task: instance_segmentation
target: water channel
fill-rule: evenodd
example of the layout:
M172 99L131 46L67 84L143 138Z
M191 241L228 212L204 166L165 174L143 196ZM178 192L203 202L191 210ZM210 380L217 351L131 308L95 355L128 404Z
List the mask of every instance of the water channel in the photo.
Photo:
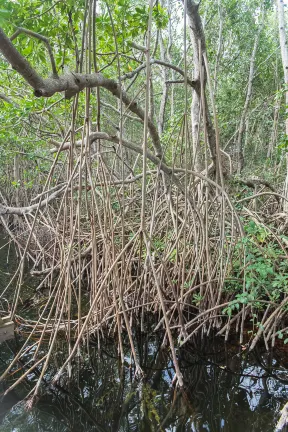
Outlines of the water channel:
M182 392L173 385L174 372L169 349L162 345L163 335L151 331L144 334L135 330L134 334L140 363L144 373L143 380L135 379L128 342L124 344L127 361L123 367L119 361L114 337L104 337L100 352L95 338L75 363L72 378L64 375L57 384L51 385L51 380L65 356L66 350L65 341L59 342L57 354L44 378L41 397L33 407L28 407L25 398L37 381L40 371L28 375L26 380L4 397L0 396L0 432L94 431L107 432L125 431L229 432L272 432L278 420L280 410L288 399L288 350L279 342L272 352L267 353L261 343L253 353L248 354L246 348L239 345L236 335L226 344L220 338L199 339L179 350L177 354L186 386ZM4 288L17 264L15 252L4 245L7 240L2 237L0 241L0 290ZM18 335L14 340L0 344L0 373L4 371L22 342ZM33 309L31 298L35 296L33 281L27 275L19 312L24 314ZM17 370L22 365L17 365L7 382L0 384L1 395L17 377Z

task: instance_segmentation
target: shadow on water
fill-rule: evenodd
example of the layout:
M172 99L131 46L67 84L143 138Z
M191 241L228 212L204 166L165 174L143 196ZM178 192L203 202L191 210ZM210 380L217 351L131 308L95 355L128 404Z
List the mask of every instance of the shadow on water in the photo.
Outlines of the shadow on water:
M140 381L134 379L134 368L130 366L131 361L129 345L124 346L126 354L126 363L122 368L119 360L115 341L107 338L101 342L101 353L92 341L84 354L75 360L71 379L65 373L56 385L51 385L51 379L55 374L65 358L67 346L65 341L59 342L58 349L48 371L45 375L41 396L36 404L28 410L25 398L35 384L40 373L40 369L28 375L26 380L0 400L0 432L92 431L101 432L131 431L220 432L272 432L279 418L279 411L286 401L288 393L288 353L281 347L275 348L274 352L268 353L259 345L253 353L247 354L236 341L225 345L222 339L199 340L178 350L177 354L185 383L185 390L181 391L173 386L174 372L169 348L162 346L163 335L152 333L143 334L135 332L136 348L145 377ZM0 344L0 372L3 372L17 351L19 342L17 339ZM0 282L2 287L8 282L11 269L16 265L12 258L7 261L7 251L0 249ZM18 363L7 382L0 384L1 395L20 375L18 371L22 366ZM34 353L32 349L24 360L26 364ZM27 284L27 291L33 292L33 287Z

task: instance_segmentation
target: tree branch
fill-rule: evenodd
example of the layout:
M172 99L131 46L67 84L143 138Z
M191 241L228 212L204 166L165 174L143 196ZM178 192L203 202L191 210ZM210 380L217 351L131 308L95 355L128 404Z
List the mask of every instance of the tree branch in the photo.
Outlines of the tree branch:
M272 191L276 193L276 191L274 187L267 181L263 179L257 178L245 179L247 180L243 179L239 178L241 179L233 179L234 182L241 184L247 185L247 186L252 188L255 189L257 185L263 185L265 186Z
M53 76L58 79L58 74L57 72L56 65L52 49L50 44L49 39L42 35L27 29L20 27L16 29L16 32L11 36L10 40L13 41L19 34L23 33L40 40L45 43L46 46L49 54L52 70Z
M29 62L19 53L10 40L5 34L0 27L0 50L6 59L17 72L21 74L26 81L35 89L43 87L45 81L38 74L31 66Z
M160 65L173 70L180 74L181 76L185 77L185 73L182 69L177 66L165 61L155 59L151 59L150 62L151 65L155 64ZM121 81L132 78L142 70L146 69L146 62L142 64L133 71L127 73L120 77ZM196 89L200 91L200 87L199 82L188 78L187 82L191 87Z
M119 99L121 99L126 106L143 121L145 116L144 111L137 103L131 99L115 80L106 78L100 73L85 74L73 73L63 75L58 78L53 77L44 79L38 75L38 74L25 58L18 52L10 40L0 27L0 50L6 59L18 73L20 73L23 77L34 89L34 93L36 97L50 97L59 92L65 92L65 98L69 99L81 91L86 88L103 87ZM162 157L162 149L157 129L149 117L148 122L149 131L157 157Z
M112 110L118 114L120 115L120 111L117 108L110 104L106 103L102 101L100 103L101 106L108 108ZM128 114L124 114L124 116L134 121L137 121L143 124L143 120L137 117L132 116Z
M131 43L130 41L130 45L134 48L143 52L146 53L147 49L147 47L140 45L132 41Z
M233 212L234 209L225 190L218 184L208 177L203 174L192 170L188 170L180 168L174 168L170 167L160 158L156 156L149 150L147 150L147 157L152 163L160 168L164 173L185 196L185 187L180 181L174 173L186 173L205 181L213 186L223 193L228 202L230 208ZM133 143L123 138L119 139L117 135L112 136L104 132L94 132L89 135L90 146L92 142L98 139L109 141L125 147L141 155L144 153L141 146ZM68 142L63 145L62 150L66 150L70 148L70 143ZM194 200L188 196L188 199L193 209L194 207ZM82 141L79 140L73 145L80 146Z
M0 99L1 99L8 103L12 105L18 106L15 102L4 94L0 92Z
M66 187L66 185L64 185L64 186L53 193L48 197L41 202L39 203L34 204L30 206L24 207L12 207L4 206L0 203L0 216L10 214L15 214L20 216L26 214L28 214L35 210L39 207L43 207L53 200L59 195L61 194Z

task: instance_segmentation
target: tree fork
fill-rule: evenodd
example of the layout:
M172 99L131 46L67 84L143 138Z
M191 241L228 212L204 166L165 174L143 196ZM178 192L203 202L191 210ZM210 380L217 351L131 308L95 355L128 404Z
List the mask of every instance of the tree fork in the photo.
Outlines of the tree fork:
M40 76L25 58L18 51L4 32L0 27L0 51L13 68L23 77L34 90L35 97L50 97L59 92L65 92L65 99L71 98L81 91L86 88L103 87L119 99L121 94L123 103L128 107L130 111L137 115L140 119L144 121L144 110L123 91L120 86L115 80L106 78L100 73L85 74L79 73L71 73L63 75L59 77L52 77L44 79ZM162 157L163 153L157 129L153 122L149 117L148 122L149 131L157 157Z

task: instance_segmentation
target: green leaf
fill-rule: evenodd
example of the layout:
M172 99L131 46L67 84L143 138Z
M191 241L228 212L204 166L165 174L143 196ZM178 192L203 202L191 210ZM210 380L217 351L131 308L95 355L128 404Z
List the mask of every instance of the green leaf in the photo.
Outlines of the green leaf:
M8 18L10 17L10 13L9 11L4 9L0 9L0 25L3 25Z
M283 339L283 335L284 336L282 332L280 330L279 332L278 330L277 335L279 339Z

